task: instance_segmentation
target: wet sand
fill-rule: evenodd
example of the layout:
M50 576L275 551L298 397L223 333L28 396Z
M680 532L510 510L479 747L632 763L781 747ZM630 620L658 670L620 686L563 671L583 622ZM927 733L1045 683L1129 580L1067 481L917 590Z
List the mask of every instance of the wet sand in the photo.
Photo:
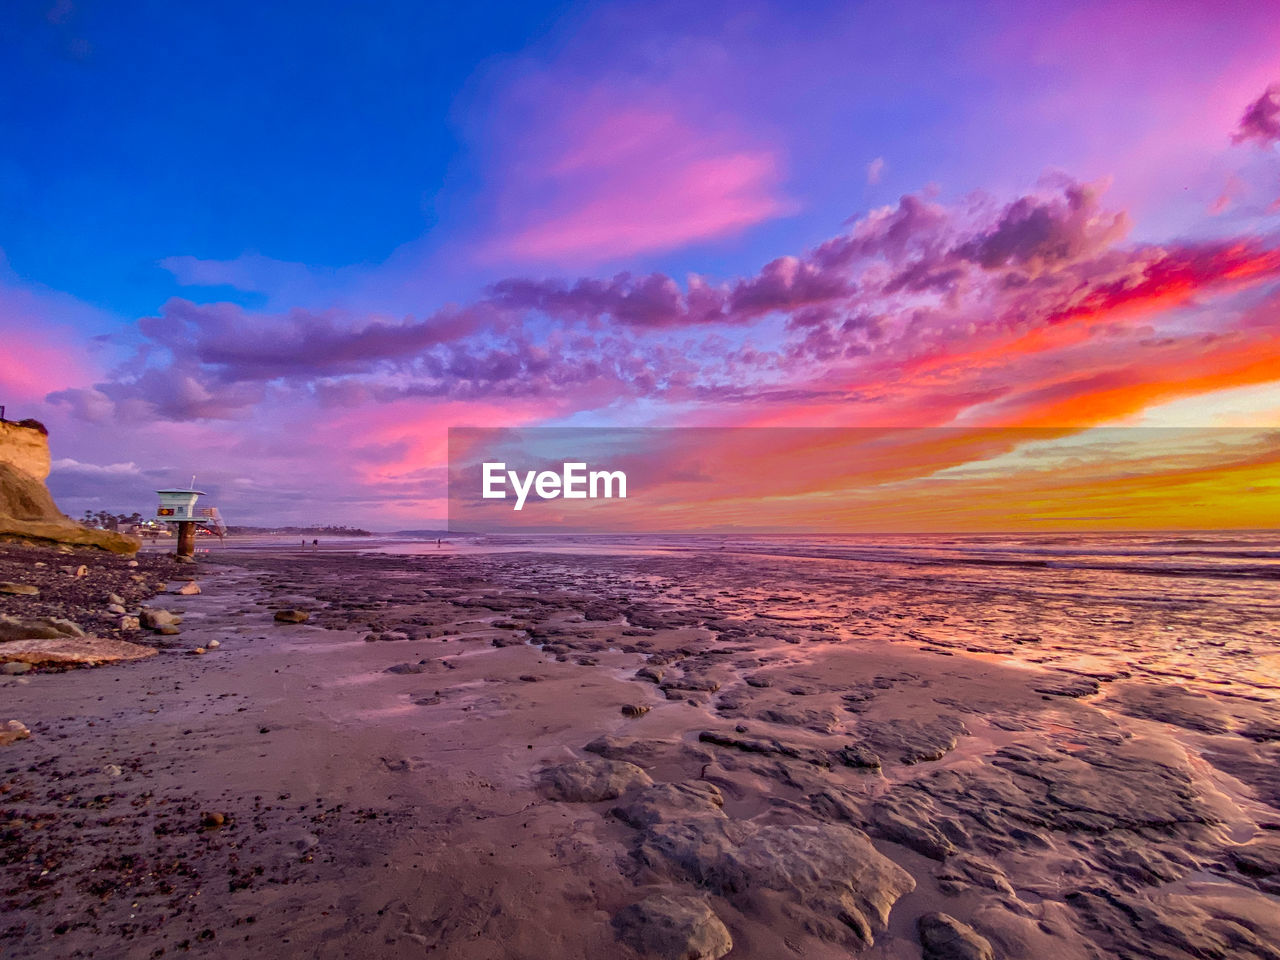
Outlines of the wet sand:
M1097 571L1067 571L1034 581L1018 571L957 575L743 551L377 554L345 550L300 551L223 552L196 565L201 595L155 598L185 619L159 655L133 664L0 679L0 718L24 721L32 737L0 749L0 953L7 957L305 956L494 958L708 956L777 957L1280 957L1280 720L1276 608L1253 586L1184 583L1175 588ZM274 610L308 610L307 623L278 624Z

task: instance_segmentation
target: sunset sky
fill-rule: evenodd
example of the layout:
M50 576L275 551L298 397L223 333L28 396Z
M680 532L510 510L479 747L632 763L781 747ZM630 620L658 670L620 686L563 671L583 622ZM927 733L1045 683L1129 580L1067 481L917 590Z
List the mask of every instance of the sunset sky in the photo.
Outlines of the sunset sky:
M150 509L155 488L199 478L232 523L350 522L381 529L435 525L445 517L446 431L451 426L730 426L1052 428L1061 442L1091 445L1056 478L1086 504L1103 485L1158 517L1157 491L1197 491L1217 522L1274 520L1280 444L1234 432L1232 443L1179 438L1176 457L1124 457L1111 426L1280 428L1280 21L1273 2L424 4L226 3L211 5L16 0L0 7L0 404L48 424L55 466L50 485L65 511ZM1008 443L904 461L920 477L961 477L990 497L1040 455ZM1102 436L1115 452L1106 471L1096 466Z

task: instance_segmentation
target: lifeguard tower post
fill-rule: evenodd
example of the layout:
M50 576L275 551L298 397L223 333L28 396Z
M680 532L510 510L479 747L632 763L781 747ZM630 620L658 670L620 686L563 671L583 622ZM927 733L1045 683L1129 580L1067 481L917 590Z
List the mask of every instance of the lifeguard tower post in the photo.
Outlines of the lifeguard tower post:
M200 491L192 489L166 489L157 491L159 500L155 520L177 526L177 541L176 554L181 557L190 557L194 556L196 527L212 527L220 536L222 532L222 523L216 507L196 508L197 499L204 494Z

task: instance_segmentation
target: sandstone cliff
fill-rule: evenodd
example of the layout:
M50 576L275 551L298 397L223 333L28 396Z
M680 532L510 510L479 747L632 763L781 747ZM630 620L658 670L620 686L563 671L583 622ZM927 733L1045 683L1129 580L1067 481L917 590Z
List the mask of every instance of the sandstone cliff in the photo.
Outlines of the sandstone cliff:
M51 460L46 431L42 424L34 420L14 421L0 421L0 463L6 463L31 476L43 484L50 472Z
M134 553L141 544L137 539L108 531L86 529L61 513L45 485L51 462L46 431L37 421L12 422L4 421L0 423L0 539L60 543L76 546L91 546L117 553Z

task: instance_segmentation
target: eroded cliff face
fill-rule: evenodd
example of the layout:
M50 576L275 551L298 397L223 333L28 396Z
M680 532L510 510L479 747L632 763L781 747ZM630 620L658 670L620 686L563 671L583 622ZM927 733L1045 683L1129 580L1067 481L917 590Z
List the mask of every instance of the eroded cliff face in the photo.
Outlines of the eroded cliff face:
M0 463L5 463L31 476L43 484L50 472L51 460L47 435L42 428L33 421L14 422L0 421Z
M47 435L43 427L33 421L0 422L0 539L97 547L117 553L133 553L140 547L140 540L113 532L87 529L68 518L59 510L45 484L51 464Z

